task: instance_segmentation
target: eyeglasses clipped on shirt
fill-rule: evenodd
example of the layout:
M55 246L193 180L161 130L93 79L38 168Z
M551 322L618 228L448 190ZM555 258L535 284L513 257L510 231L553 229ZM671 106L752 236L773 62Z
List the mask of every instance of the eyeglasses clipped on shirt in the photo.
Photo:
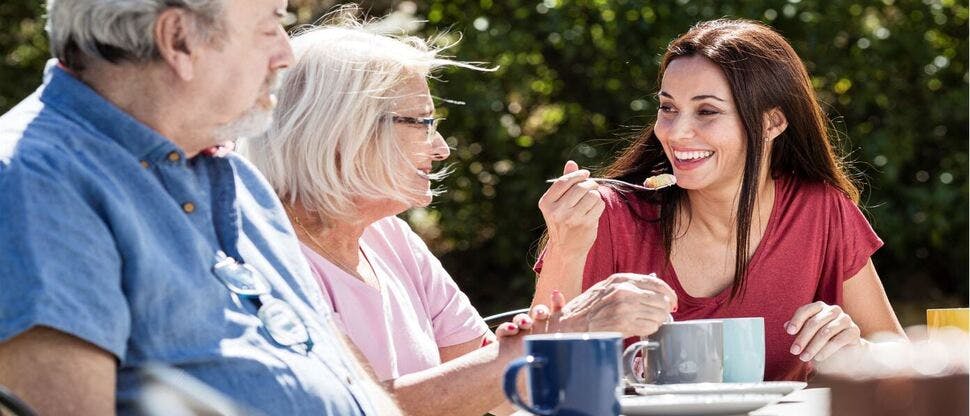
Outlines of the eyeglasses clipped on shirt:
M391 115L390 117L392 122L402 124L423 126L427 126L427 139L432 140L437 132L437 129L441 121L445 121L445 118L433 117L413 117L407 116Z
M216 254L216 263L213 267L213 272L222 283L233 293L254 305L257 310L257 316L272 339L279 345L300 350L303 353L309 353L312 349L314 344L305 324L290 304L271 295L270 286L263 276L252 266L244 263L240 263L220 250Z

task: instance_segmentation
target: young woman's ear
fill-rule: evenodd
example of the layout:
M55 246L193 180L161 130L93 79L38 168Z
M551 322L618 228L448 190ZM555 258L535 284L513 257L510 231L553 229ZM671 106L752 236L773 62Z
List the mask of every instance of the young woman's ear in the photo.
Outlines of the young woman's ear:
M784 132L788 125L786 116L779 107L775 107L766 112L764 118L764 139L769 142L772 141L782 133Z

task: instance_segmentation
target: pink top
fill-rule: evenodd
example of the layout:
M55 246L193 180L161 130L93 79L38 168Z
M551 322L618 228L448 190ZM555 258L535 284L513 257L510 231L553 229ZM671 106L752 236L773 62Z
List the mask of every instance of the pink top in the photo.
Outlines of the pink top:
M360 239L360 245L375 271L381 287L377 290L347 273L305 245L301 247L325 295L333 305L335 322L365 355L381 381L392 379L439 365L441 361L438 349L479 339L489 330L471 303L423 242L402 219L391 216L376 222L366 229Z
M599 188L607 206L600 219L597 239L588 256L582 286L584 290L615 272L655 273L677 292L680 308L673 315L676 320L737 317L765 317L766 355L765 380L807 380L812 367L788 352L795 338L785 332L783 326L800 306L820 300L829 304L842 304L843 282L857 274L882 243L856 205L838 190L828 185L802 182L782 177L775 179L775 201L764 236L750 260L745 289L742 295L730 302L731 286L713 297L694 297L686 293L664 255L656 205L628 198L610 188Z

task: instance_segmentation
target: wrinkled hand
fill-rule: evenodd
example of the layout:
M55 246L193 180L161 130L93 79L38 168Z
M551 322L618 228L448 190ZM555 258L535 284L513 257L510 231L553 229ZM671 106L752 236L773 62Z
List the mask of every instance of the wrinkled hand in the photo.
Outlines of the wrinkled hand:
M570 160L564 166L563 175L552 184L540 199L538 204L548 229L550 244L563 247L588 250L595 240L600 216L605 208L605 204L597 190L598 186L595 182L589 179L589 171L579 169L577 164Z
M556 306L562 304L562 294L554 293L552 315L547 331L552 332L579 332L604 331L621 332L625 337L634 336L644 336L652 334L667 320L669 314L676 309L677 297L674 291L664 282L653 274L649 275L626 273L617 273L596 284L560 308Z
M861 330L850 317L837 305L830 305L820 301L805 305L796 310L790 321L785 324L785 329L787 333L796 337L790 349L790 354L799 355L799 359L805 362L812 360L821 361L825 360L843 348L860 346L864 343L861 338Z

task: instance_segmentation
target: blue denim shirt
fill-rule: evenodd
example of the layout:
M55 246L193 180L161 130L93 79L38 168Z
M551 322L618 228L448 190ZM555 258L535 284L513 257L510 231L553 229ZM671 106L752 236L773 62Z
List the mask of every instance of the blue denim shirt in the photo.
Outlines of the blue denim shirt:
M163 363L185 371L241 403L269 414L349 415L375 413L362 389L349 352L341 344L330 321L330 310L310 272L277 197L254 168L238 156L187 158L175 144L119 109L63 69L50 66L43 86L0 119L0 342L36 326L51 327L87 341L115 355L119 361L117 391L119 413L130 413L141 383L136 370L149 363ZM272 286L272 296L292 304L308 328L315 345L308 354L273 343L255 313L255 307L232 294L212 273L219 249L255 267Z

